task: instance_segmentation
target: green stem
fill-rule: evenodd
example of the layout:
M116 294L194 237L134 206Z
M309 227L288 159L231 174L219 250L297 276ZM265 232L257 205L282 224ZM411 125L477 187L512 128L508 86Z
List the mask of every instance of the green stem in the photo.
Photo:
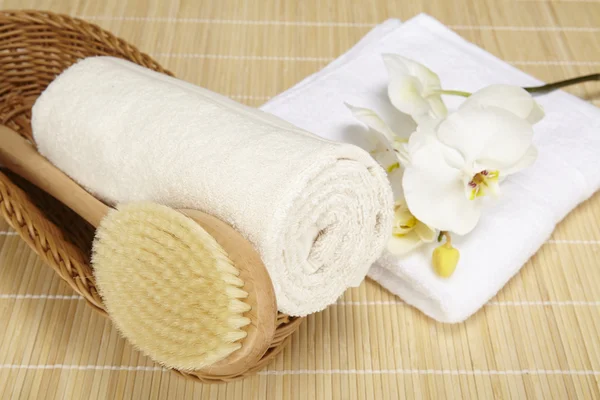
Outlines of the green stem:
M471 93L463 91L455 90L441 90L437 91L438 94L459 96L464 97L468 97L472 94Z
M444 231L440 231L437 238L437 242L441 242L443 238L445 233Z
M592 74L569 79L548 84L540 86L532 87L526 87L524 88L527 92L532 93L547 93L558 89L567 86L585 82L590 81L600 81L600 73L595 73L597 74Z
M523 89L530 93L536 93L543 94L568 86L572 85L586 82L591 81L600 81L600 73L593 74L577 77L552 83L546 84L541 86L529 87L524 87ZM452 95L464 97L468 97L472 94L464 91L454 90L440 90L435 93L437 94L448 95Z
M443 236L445 236L446 240L445 246L449 248L453 247L452 246L452 241L450 233L447 231L443 231Z

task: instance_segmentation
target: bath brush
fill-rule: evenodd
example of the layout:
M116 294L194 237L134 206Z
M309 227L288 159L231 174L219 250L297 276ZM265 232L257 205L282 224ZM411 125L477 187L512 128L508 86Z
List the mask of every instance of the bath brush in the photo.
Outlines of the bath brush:
M153 203L132 203L112 209L95 198L40 155L28 141L6 126L0 126L0 161L10 169L64 203L97 228L93 248L92 260L97 285L112 319L121 333L143 352L164 366L185 371L206 370L215 375L228 375L243 371L258 361L273 340L277 311L272 284L266 270L254 248L235 230L215 217L196 210L176 210Z

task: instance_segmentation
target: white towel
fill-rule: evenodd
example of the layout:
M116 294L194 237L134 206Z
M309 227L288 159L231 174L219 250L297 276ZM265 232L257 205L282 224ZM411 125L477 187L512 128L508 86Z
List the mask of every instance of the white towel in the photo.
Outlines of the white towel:
M210 213L230 223L253 243L261 255L273 282L279 310L289 314L300 316L321 310L335 301L348 286L357 285L363 280L370 266L380 255L390 232L392 195L385 173L365 151L355 146L332 142L303 131L276 117L238 103L212 92L116 58L96 57L83 60L63 72L42 94L34 105L32 123L34 136L40 153L97 196L111 204L150 200L176 208L192 208Z
M459 322L473 314L498 292L550 236L556 224L571 210L594 193L600 187L600 110L586 102L563 92L537 97L547 113L545 119L535 126L535 143L539 151L539 157L535 165L503 182L501 200L486 211L477 228L467 236L452 241L461 251L461 261L452 278L443 279L436 276L431 269L431 246L401 259L386 253L370 270L369 276L410 304L437 320L445 322ZM367 45L363 43L357 56L312 77L309 83L289 94L285 93L272 99L262 109L329 139L358 143L365 130L353 117L343 102L373 109L397 126L410 122L399 116L391 106L386 93L388 76L380 55L384 53L396 53L421 62L439 74L444 88L474 91L492 83L504 83L523 86L536 85L538 81L466 41L430 17L421 14ZM449 108L455 108L460 99L446 98Z

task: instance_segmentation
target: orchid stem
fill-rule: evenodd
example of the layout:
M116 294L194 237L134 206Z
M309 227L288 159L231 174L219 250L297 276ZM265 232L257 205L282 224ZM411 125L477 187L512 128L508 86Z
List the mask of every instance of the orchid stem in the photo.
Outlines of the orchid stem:
M450 233L446 231L443 231L443 235L446 239L446 244L445 242L446 247L452 247L452 241Z
M539 93L541 94L550 92L566 86L572 85L585 82L592 81L600 81L600 73L595 73L597 74L592 74L569 79L556 82L540 86L532 87L526 87L524 88L527 92L532 93Z
M451 245L452 242L450 233L447 231L440 231L438 236L437 241L440 242L444 238L446 238L446 244Z
M463 91L455 90L439 90L438 93L444 95L451 95L464 97L468 97L472 94L471 93Z
M600 81L600 73L596 73L594 74L586 75L543 85L539 86L529 87L524 87L523 89L530 93L545 94L564 87L581 83L592 81ZM436 93L444 95L451 95L465 97L469 97L471 93L463 91L455 90L440 90Z

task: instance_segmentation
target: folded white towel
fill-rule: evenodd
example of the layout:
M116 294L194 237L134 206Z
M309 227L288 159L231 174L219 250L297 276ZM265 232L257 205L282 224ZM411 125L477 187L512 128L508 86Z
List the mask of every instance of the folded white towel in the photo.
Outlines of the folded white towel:
M210 213L228 222L248 238L259 251L273 281L279 310L292 315L304 315L321 310L336 300L349 285L357 285L363 280L370 266L380 255L390 232L392 195L385 173L365 151L355 146L328 141L301 130L278 118L190 84L115 58L97 57L83 60L63 72L42 94L33 108L33 132L39 151L58 167L100 198L112 204L139 201L151 201L177 208L192 208Z
M536 135L534 141L539 151L539 157L535 165L503 182L501 200L486 212L476 230L463 238L454 238L453 243L460 249L461 259L457 270L450 279L439 278L431 271L431 246L402 259L386 254L370 269L369 276L434 319L446 322L457 322L466 319L497 293L549 237L557 223L571 210L594 193L600 185L600 109L562 91L537 98L546 111L546 118L535 126ZM397 126L407 121L392 108L387 96L388 75L381 58L382 53L396 53L423 63L439 74L444 88L475 91L489 84L502 83L525 86L540 84L536 80L464 40L430 17L420 15L362 48L355 58L310 78L310 82L291 93L275 97L262 108L305 129L330 139L358 143L365 130L353 117L343 102L373 109ZM461 100L447 97L451 109Z

